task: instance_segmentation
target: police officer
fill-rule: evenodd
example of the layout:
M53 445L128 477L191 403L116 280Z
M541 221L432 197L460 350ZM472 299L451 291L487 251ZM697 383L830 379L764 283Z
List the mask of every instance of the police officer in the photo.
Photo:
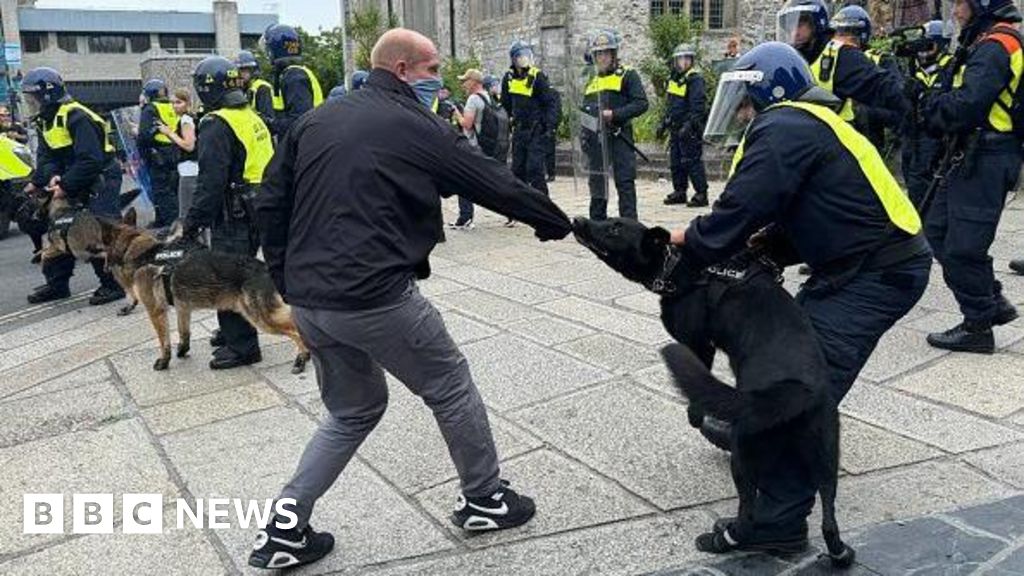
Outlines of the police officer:
M22 84L26 112L33 120L38 135L37 164L27 191L33 194L45 188L56 198L65 198L72 206L87 207L97 215L119 217L117 202L121 182L120 171L108 133L106 122L98 115L73 99L66 91L62 77L52 68L38 67L25 74ZM27 297L34 304L70 297L69 282L75 266L75 256L63 253L55 257L44 260L42 266L46 284ZM105 268L104 260L94 259L91 263L101 286L90 297L89 304L98 305L124 298L124 292Z
M880 67L861 50L860 44L870 37L870 20L862 8L855 6L844 8L844 17L836 23L842 23L844 34L834 35L830 23L828 10L823 0L792 0L778 13L778 38L792 45L811 65L812 75L817 85L833 93L844 102L838 114L846 121L853 122L856 117L855 103L887 111L889 119L904 118L909 108L903 94L902 80L898 76Z
M953 13L960 27L958 55L955 60L952 89L946 92L925 94L919 106L927 129L953 137L951 145L965 155L963 161L954 167L936 193L926 219L928 238L942 267L944 279L956 298L964 318L963 322L945 332L929 334L927 340L932 346L950 350L984 353L994 352L993 326L1007 323L1017 318L1017 311L1001 293L1002 287L995 279L988 250L993 242L1007 192L1015 187L1021 167L1021 128L1009 113L1014 108L1015 90L1024 76L1020 33L1015 25L1023 18L1012 0L956 0Z
M502 92L501 103L509 115L512 133L512 170L517 177L543 193L548 194L545 172L545 160L549 133L557 127L558 111L550 84L546 74L534 65L534 55L530 46L520 39L511 45L509 53L511 64L502 81Z
M920 206L933 175L934 168L940 154L941 139L929 133L921 123L919 114L916 108L908 124L906 138L902 153L902 165L908 194L916 206ZM950 38L946 35L944 21L934 20L923 25L923 38L926 44L925 49L918 52L914 62L913 75L915 80L921 83L921 91L926 92L941 92L948 89L952 80L952 72L949 67L953 57L948 53Z
M200 62L193 73L193 85L207 112L199 124L198 143L199 178L193 203L185 219L184 238L196 239L202 228L211 228L211 248L217 251L255 256L258 242L250 207L253 196L262 180L263 170L273 154L272 137L261 118L249 107L236 66L227 59L212 55ZM209 366L213 369L225 369L260 362L261 356L256 331L243 317L233 312L218 311L218 321L223 345L215 350Z
M659 131L670 130L670 166L674 191L663 200L666 205L687 203L687 190L689 182L693 183L695 195L687 205L691 207L708 206L708 186L702 156L704 119L706 95L704 79L694 67L696 52L691 44L679 44L673 52L673 70L667 88L665 116Z
M591 175L588 179L591 198L589 213L591 219L602 220L607 218L608 191L606 178L602 175L605 152L610 160L618 197L620 217L637 219L636 179L636 164L632 120L645 112L649 105L639 74L632 68L622 65L618 58L618 52L621 46L621 38L617 31L606 29L597 32L591 37L587 56L595 67L596 73L586 87L583 102L583 112L596 117L603 125L601 138L584 135Z
M251 51L241 50L236 59L236 63L243 86L248 96L251 107L258 113L265 123L271 122L274 118L273 95L273 85L260 77L260 68L256 57Z
M931 257L918 214L872 144L832 110L838 100L815 84L807 66L794 49L777 41L756 47L738 60L733 70L722 75L705 134L712 136L734 136L727 127L747 124L724 191L709 214L696 218L686 230L671 233L680 255L679 282L689 282L706 266L726 260L753 242L776 254L795 254L786 264L803 259L815 270L796 297L816 332L829 369L832 401L841 402L883 334L918 302L928 283ZM815 488L805 469L788 460L762 474L752 523L737 524L727 520L697 539L698 549L717 554L740 548L790 553L807 546L807 517L814 503Z
M322 103L324 98L320 83L311 69L303 65L301 40L297 32L293 27L281 23L269 27L264 33L260 42L274 66L273 99L274 118L269 127L272 133L278 137L282 136L299 116Z
M161 79L151 79L144 84L141 99L143 103L140 113L137 141L138 150L149 174L155 215L154 227L168 227L178 217L177 184L177 147L169 137L159 131L160 126L165 125L173 131L177 130L178 117L169 101L167 87Z

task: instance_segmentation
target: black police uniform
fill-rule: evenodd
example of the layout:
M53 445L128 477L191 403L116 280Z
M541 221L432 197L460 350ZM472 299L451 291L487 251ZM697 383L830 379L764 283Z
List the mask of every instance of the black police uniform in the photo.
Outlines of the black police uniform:
M997 100L1009 103L1012 98L1007 89L1012 79L1020 79L1022 70L1011 67L1011 55L1021 49L1017 39L997 26L980 35L969 47L964 66L955 72L952 90L944 93L926 95L919 106L927 127L935 133L966 135L968 139L965 161L950 174L936 193L926 219L927 236L943 269L944 281L953 292L970 331L985 330L991 327L1001 309L1009 305L1001 295L1001 285L995 280L989 250L994 239L1007 192L1015 187L1021 167L1021 141L1013 133L1014 129L1009 114Z
M674 194L685 200L689 181L693 184L696 194L695 200L707 199L708 186L705 169L702 158L706 92L704 79L701 74L692 68L684 73L675 70L670 80L666 96L666 114L665 123L670 131L670 165Z
M610 123L604 123L602 136L585 130L582 135L582 145L590 163L591 172L588 181L591 198L589 212L591 219L602 220L607 218L608 191L606 177L600 173L606 169L601 139L605 140L618 197L620 217L637 219L637 205L635 181L636 175L636 156L629 144L634 142L632 120L647 111L649 105L640 76L633 68L621 66L609 74L595 76L585 90L582 112L597 117L601 123L601 111L612 110L613 116Z
M830 119L847 131L845 135L808 111L781 105L758 114L748 129L735 170L711 212L692 221L679 252L686 272L693 273L743 250L751 234L774 223L771 245L778 243L812 266L814 274L796 295L818 337L829 368L832 397L838 403L848 391L882 335L917 303L927 285L932 259L916 213L870 143L833 113ZM750 542L805 537L807 517L814 503L813 485L800 467L777 467L760 487L755 512L755 534L734 535L741 541ZM856 153L874 162L857 162Z
M157 124L164 123L156 106L171 106L165 98L144 105L140 112L137 141L138 150L149 174L155 215L154 225L158 227L168 226L177 218L179 210L177 196L178 179L177 164L177 146L168 138L160 133ZM169 128L175 129L176 125Z
M915 109L915 116L906 125L902 150L902 167L908 194L915 205L920 207L926 191L932 180L936 163L941 153L942 140L929 132L921 121L919 114ZM951 61L953 56L946 54L941 54L936 62L924 68L915 63L914 80L920 82L926 94L943 92L949 89L952 81Z
M184 229L186 237L195 237L200 228L209 227L211 231L211 248L217 251L255 256L259 243L252 216L244 210L242 195L253 192L243 177L246 160L246 150L226 121L212 113L207 113L199 124L197 145L199 170L196 193L185 221ZM238 313L218 310L217 316L221 335L230 354L237 358L251 358L259 355L259 344L256 330Z
M503 77L501 104L506 110L510 118L512 131L512 171L517 177L543 193L548 194L545 172L545 162L550 134L557 127L558 113L554 92L545 73L538 68L519 69L513 66Z
M900 110L882 107L871 106L854 102L855 116L854 127L868 138L881 152L885 153L891 151L886 136L886 128L899 129L904 123L905 119ZM872 50L865 50L864 54L881 69L896 78L900 86L904 82L902 73L895 58L887 52L879 52Z
M557 162L557 157L556 153L557 145L557 125L560 120L562 107L561 100L561 95L558 90L551 88L552 99L554 108L557 112L555 125L547 131L547 147L545 159L545 170L548 182L554 181L556 176Z
M254 77L250 80L248 91L249 102L251 106L270 128L275 116L273 102L273 85L262 78Z
M38 135L37 166L32 177L33 184L40 189L46 187L53 176L60 175L60 185L70 203L88 208L97 215L119 218L117 201L121 183L121 173L103 121L78 103L72 101L44 108L36 119ZM43 271L49 290L62 295L68 293L70 280L75 266L75 257L64 253L43 262ZM104 260L94 259L91 263L103 291L108 293L111 299L123 298L124 292L105 268Z
M285 134L298 117L322 103L323 99L322 91L318 81L312 71L301 65L297 59L286 59L275 65L275 69L273 103L274 115L272 123L268 126L274 136L280 138Z

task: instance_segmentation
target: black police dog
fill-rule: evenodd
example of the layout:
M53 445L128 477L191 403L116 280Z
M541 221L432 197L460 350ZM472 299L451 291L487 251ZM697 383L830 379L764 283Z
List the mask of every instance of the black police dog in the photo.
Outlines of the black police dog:
M808 318L781 285L777 268L751 249L722 266L713 267L694 277L672 272L675 259L666 229L648 228L633 220L613 219L598 222L579 217L573 221L575 238L623 276L661 294L661 319L666 329L678 343L663 347L662 354L680 391L690 400L690 423L698 427L706 414L730 423L731 472L740 498L737 520L717 523L714 530L697 538L698 549L720 553L732 550L751 532L753 508L760 476L779 463L808 470L821 499L823 511L822 530L832 563L840 568L852 565L855 552L842 542L834 512L839 461L839 424L837 407L827 394L828 368ZM738 385L735 389L714 377L710 370L716 347L727 354ZM749 544L739 548L787 551L785 543ZM802 549L803 541L788 543ZM795 454L799 462L785 462Z

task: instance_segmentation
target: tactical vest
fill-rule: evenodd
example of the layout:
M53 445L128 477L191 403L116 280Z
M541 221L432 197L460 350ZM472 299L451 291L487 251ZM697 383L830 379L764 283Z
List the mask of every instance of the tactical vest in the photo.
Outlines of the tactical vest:
M157 112L162 123L173 131L177 131L178 127L178 117L172 106L169 102L155 101L152 103ZM173 143L171 138L161 133L158 133L153 136L154 141L164 144L169 144Z
M631 68L621 65L614 73L602 76L600 75L593 77L586 87L585 92L586 96L603 92L621 92L625 75Z
M269 90L273 100L273 85L269 82L260 78L253 78L250 83L249 90L249 98L251 106L255 109L257 104L257 95L261 88L265 88Z
M251 108L245 106L238 108L223 108L210 112L209 115L218 117L225 121L245 150L246 154L243 177L246 184L258 184L262 182L263 173L273 154L273 145L270 133L263 121Z
M1013 121L1011 115L1011 110L1014 104L1014 98L1024 72L1024 55L1020 41L1019 30L1007 24L998 24L978 40L979 45L982 41L991 40L998 42L1006 51L1010 58L1011 79L999 94L995 102L990 109L987 118L988 125L992 130L1002 133L1010 133L1014 131ZM967 63L961 65L955 73L952 85L954 89L962 87L964 73Z
M667 89L667 93L684 99L687 95L687 82L692 75L696 73L696 70L690 69L684 74L682 83L677 82L674 78L670 78Z
M811 64L812 78L818 86L834 94L834 76L837 68L840 49L845 45L835 40L831 40L826 45L817 59ZM848 122L853 122L855 115L852 99L846 99L838 113L839 117Z
M952 56L948 54L944 54L939 58L937 62L925 69L918 67L915 73L915 78L919 80L922 84L928 88L932 88L942 73L948 66L952 60Z
M532 97L533 91L537 76L540 72L539 68L531 66L528 70L524 78L517 78L511 75L509 76L508 87L508 93L528 97Z
M858 132L828 107L804 102L783 102L767 107L766 111L782 107L796 108L811 114L830 128L844 148L852 155L884 208L889 219L893 225L911 235L917 234L921 229L921 220L911 201L886 166L880 154L867 138ZM733 157L729 175L729 179L733 176L744 155L745 135Z
M288 66L281 72L282 77L285 71L295 68L302 70L306 75L309 80L313 97L313 108L318 107L323 101L323 93L319 82L312 70L305 66L296 64ZM273 107L275 111L284 111L285 105L283 93L279 90L274 90L272 94L273 98Z
M53 151L73 145L73 139L67 127L68 115L72 109L81 110L100 128L104 142L104 151L108 153L114 153L114 148L110 141L108 125L100 116L76 101L61 104L52 122L51 126L43 131L43 137L48 147Z

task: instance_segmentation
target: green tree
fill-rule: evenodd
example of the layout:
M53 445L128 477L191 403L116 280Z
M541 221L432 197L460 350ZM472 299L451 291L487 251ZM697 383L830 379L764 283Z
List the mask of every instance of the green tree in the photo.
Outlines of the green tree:
M461 86L461 82L458 81L458 76L462 75L465 71L471 68L480 69L481 64L478 58L472 56L464 59L454 58L445 59L441 68L442 78L444 85L450 89L454 98L465 103L467 96Z
M340 27L336 27L330 30L322 30L316 35L310 33L301 28L297 28L303 48L303 64L313 70L320 83L325 95L333 87L341 83L344 76L344 49ZM264 78L269 80L273 79L273 66L264 51L260 50L255 52Z
M392 14L390 20L376 7L370 6L364 9L353 11L350 16L348 23L348 33L354 48L354 61L358 69L370 70L370 57L372 49L382 34L387 30L398 26L397 18Z

